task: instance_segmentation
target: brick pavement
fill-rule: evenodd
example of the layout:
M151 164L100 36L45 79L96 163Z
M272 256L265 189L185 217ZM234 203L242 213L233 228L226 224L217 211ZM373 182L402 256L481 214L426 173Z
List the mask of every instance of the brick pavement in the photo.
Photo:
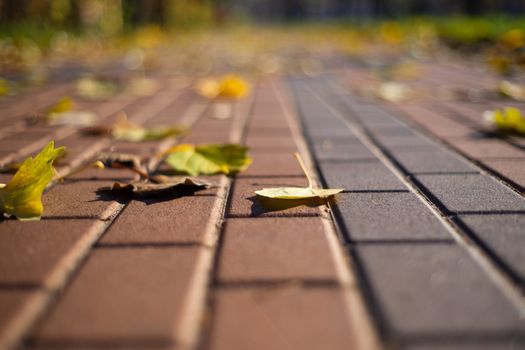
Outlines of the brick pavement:
M129 177L128 173L116 170L80 172L49 188L44 196L45 214L40 222L1 221L0 227L0 349L372 349L517 349L525 347L524 217L523 172L524 151L521 138L479 138L480 111L496 104L488 100L481 106L456 101L440 102L430 92L416 100L403 103L371 102L352 94L352 89L374 80L361 69L350 65L343 70L313 78L266 78L258 81L251 97L234 104L230 120L213 119L217 107L196 96L190 89L172 84L168 76L154 76L161 84L155 95L139 97L122 94L107 102L83 104L109 121L123 109L131 120L148 125L180 123L193 127L183 143L238 142L249 145L253 163L248 170L234 177L210 176L216 186L195 195L168 200L96 200L95 189ZM56 170L67 176L102 150L112 149L148 156L170 147L175 141L128 143L80 135L74 128L24 124L19 117L46 108L73 87L68 83L53 86L1 101L0 164L32 154L51 138L70 150ZM309 201L269 209L255 197L254 190L270 186L307 184L291 153L299 150L321 184L346 190L327 206ZM473 68L460 74L455 67L430 64L424 77L413 84L423 91L444 76L451 85L492 84L496 79Z

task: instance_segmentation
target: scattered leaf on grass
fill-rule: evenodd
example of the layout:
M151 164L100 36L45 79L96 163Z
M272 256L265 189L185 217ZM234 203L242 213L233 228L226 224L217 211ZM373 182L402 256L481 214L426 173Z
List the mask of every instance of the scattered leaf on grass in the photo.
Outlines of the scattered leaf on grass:
M40 153L33 158L29 157L24 161L16 173L7 185L0 189L0 210L3 214L16 216L20 220L39 219L43 212L43 206L41 201L41 197L45 188L52 178L54 173L52 165L53 161L61 154L65 151L65 147L54 148L54 143L52 140Z
M104 187L99 189L100 192L108 192L120 195L143 197L152 197L179 193L183 193L189 191L195 191L207 188L211 185L206 182L187 177L165 177L164 182L160 183L137 182L125 183L116 182L110 187Z
M113 96L118 92L118 86L108 81L100 80L93 77L88 76L80 79L76 83L76 91L77 95L89 100L95 100L95 101L108 99Z
M84 129L84 134L97 135L110 135L114 140L133 142L160 140L165 138L178 136L184 133L187 130L176 126L159 126L147 128L141 126L128 120L125 113L121 113L116 122L112 125L107 126L103 125L96 126Z
M504 131L511 131L520 133L525 135L525 117L519 109L512 107L507 107L502 110L498 110L500 109L486 111L483 113L484 117L487 122L493 125L498 129Z
M259 196L260 196L272 199L289 199L294 200L312 198L320 198L325 199L343 191L345 189L328 189L314 188L311 178L299 154L295 152L295 156L308 180L309 186L305 188L295 187L266 188L254 192Z
M518 101L525 101L525 87L519 85L515 83L505 80L504 80L500 82L499 87L499 92L503 95Z
M176 171L187 173L193 176L201 174L209 175L221 173L226 174L234 173L245 170L253 160L247 155L247 147L235 144L209 145L205 145L197 146L189 144L181 144L171 148L164 153L168 155L165 161L169 165Z
M212 99L216 98L219 99L240 99L246 96L250 90L250 84L246 80L239 76L231 74L232 75L227 75L219 79L208 78L200 81L197 86L197 90L200 95Z

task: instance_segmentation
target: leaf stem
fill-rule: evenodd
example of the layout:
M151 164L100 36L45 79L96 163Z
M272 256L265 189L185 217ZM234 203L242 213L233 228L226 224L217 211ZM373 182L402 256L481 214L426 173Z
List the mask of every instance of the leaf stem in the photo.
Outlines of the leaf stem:
M307 187L311 189L313 188L313 183L310 175L306 167L302 158L298 152L294 152L294 155L298 162L300 166L308 181L309 186Z

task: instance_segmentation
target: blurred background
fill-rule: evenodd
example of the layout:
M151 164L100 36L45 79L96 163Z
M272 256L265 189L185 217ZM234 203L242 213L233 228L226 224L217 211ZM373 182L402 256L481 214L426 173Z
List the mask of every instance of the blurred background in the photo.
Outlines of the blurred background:
M175 47L178 54L169 58L180 61L180 71L173 74L203 75L218 70L235 71L248 74L296 72L299 65L302 71L318 72L324 57L367 62L372 55L379 62L402 56L417 60L433 58L437 55L466 54L473 59L486 63L498 74L523 75L525 63L525 1L521 0L0 0L0 84L4 93L16 91L14 85L42 84L51 76L50 71L60 65L76 66L95 73L116 59L123 58L124 67L146 73L160 67L163 56L158 50L163 47ZM68 77L63 69L61 76Z

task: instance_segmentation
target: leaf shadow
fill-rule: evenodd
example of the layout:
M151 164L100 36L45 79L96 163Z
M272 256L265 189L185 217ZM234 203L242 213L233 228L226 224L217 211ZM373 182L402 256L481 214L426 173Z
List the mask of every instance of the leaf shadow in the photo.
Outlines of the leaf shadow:
M334 200L331 198L326 199L316 198L294 199L273 199L255 195L247 198L247 199L252 202L251 209L251 216L255 216L254 217L262 215L266 213L280 211L289 209L301 206L305 206L313 208L332 202Z
M142 202L147 205L150 205L174 200L189 196L195 196L197 191L203 190L202 188L192 187L186 188L177 188L177 190L169 191L151 196L143 196L137 195L131 192L120 192L116 193L103 189L99 189L95 191L97 198L91 202L102 201L115 201L121 204L126 204L133 200Z

